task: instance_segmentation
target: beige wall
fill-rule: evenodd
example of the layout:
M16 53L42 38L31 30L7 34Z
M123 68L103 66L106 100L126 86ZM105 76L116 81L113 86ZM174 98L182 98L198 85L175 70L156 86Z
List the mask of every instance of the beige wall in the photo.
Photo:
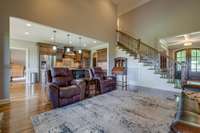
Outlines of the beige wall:
M26 64L26 50L20 49L11 49L10 52L10 62L13 64L19 64L25 66Z
M0 99L9 98L8 86L9 86L9 29L9 16L22 18L28 20L47 25L60 29L79 34L97 39L109 43L110 50L112 50L114 46L115 42L116 18L116 9L115 5L108 0L48 0L1 0L0 9L0 73ZM110 51L110 58L113 58L114 51ZM110 64L110 69L112 66L112 61Z
M121 30L134 36L137 38L141 38L144 42L149 44L153 46L155 46L160 38L168 37L185 33L188 33L200 30L200 19L199 15L200 9L200 0L152 0L152 1L146 4L119 17L120 23L120 28Z

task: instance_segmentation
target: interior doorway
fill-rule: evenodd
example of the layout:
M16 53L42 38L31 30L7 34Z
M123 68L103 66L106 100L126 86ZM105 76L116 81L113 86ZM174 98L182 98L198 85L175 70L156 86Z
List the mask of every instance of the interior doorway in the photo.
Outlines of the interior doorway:
M11 72L10 81L13 82L25 82L26 78L26 49L22 49L12 48L10 49L11 57L10 55L11 68Z

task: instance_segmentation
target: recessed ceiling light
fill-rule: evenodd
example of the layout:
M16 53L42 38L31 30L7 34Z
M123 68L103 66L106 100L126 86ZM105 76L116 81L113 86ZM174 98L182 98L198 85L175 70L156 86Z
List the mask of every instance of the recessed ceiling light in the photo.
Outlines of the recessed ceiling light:
M25 32L25 35L29 35L30 33L29 32Z
M54 40L54 38L52 37L49 39Z
M72 44L72 41L68 42L71 44Z
M32 25L29 23L26 24L27 27L31 27Z
M97 41L92 41L95 43L97 43Z

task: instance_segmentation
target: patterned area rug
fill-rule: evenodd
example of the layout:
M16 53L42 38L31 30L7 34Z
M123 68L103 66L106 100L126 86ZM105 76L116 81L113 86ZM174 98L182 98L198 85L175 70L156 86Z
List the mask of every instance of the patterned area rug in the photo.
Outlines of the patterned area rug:
M165 99L161 99L160 97L145 96L135 92L131 91L125 91L117 90L112 92L89 99L80 102L75 104L58 109L43 113L36 116L32 117L32 121L34 129L36 133L168 133L170 124L174 118L176 107L175 101Z

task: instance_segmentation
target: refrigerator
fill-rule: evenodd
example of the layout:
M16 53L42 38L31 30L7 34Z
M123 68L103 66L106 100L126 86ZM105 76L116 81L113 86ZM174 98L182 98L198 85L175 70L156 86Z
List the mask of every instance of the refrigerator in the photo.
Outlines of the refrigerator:
M51 69L51 68L55 66L56 62L56 56L48 55L40 55L40 83L45 84L47 83L47 80L46 71Z

